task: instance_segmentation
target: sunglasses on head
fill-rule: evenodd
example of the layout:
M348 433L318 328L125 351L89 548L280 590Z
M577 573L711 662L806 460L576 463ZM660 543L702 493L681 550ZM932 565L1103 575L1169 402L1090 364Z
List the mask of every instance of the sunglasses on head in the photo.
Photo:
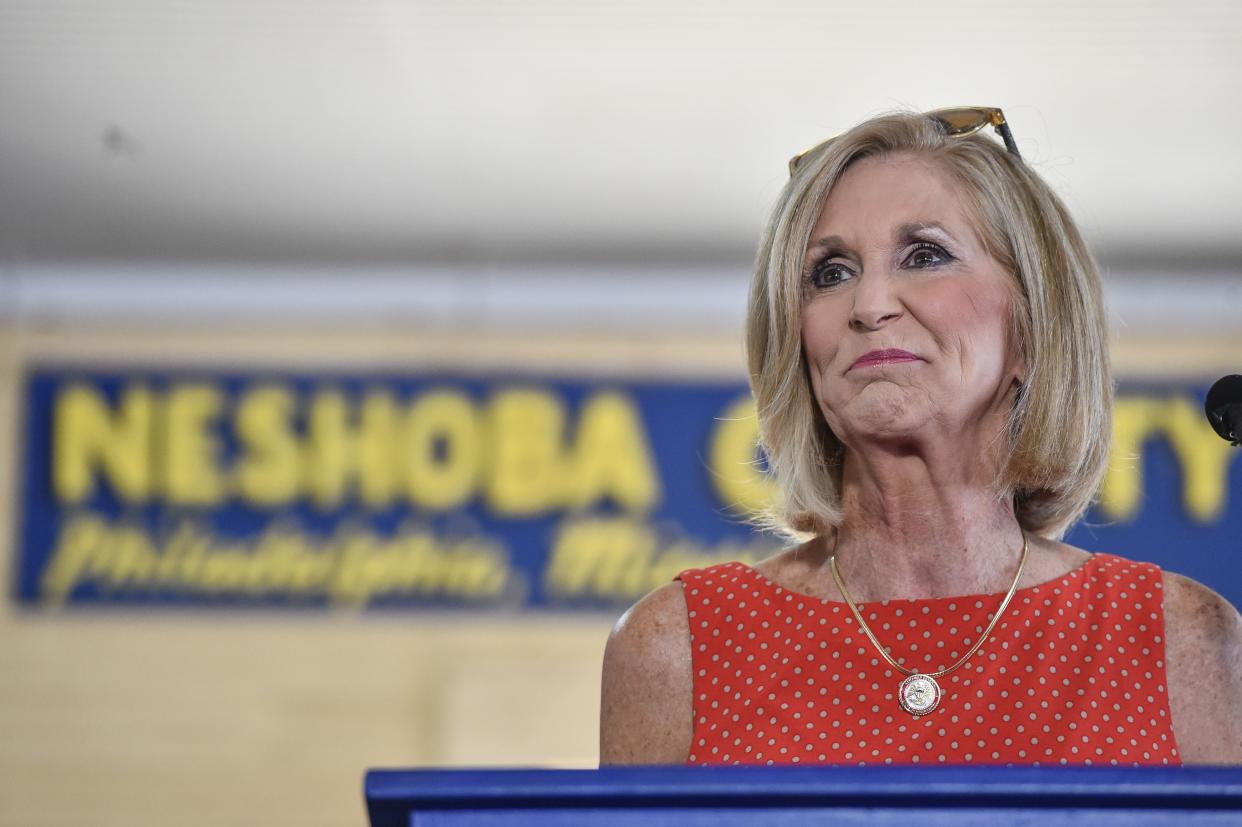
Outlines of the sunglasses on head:
M1008 151L1020 160L1021 156L1001 109L990 107L957 107L924 112L924 116L937 122L948 136L959 137L973 134L988 126L992 126L1002 139ZM795 156L789 162L789 171L792 176L804 158L824 148L839 136L834 136Z

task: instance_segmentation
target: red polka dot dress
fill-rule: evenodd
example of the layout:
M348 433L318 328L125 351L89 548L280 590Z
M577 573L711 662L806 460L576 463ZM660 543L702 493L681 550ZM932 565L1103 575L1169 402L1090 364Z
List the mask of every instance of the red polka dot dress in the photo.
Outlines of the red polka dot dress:
M858 627L845 602L818 599L786 590L743 563L730 563L682 572L692 643L694 728L688 764L987 764L1180 765L1166 692L1162 579L1159 567L1099 552L1060 579L1018 590L992 634L965 664L937 679L944 693L933 712L916 718L900 706L896 693L905 675L892 669ZM955 663L984 631L1005 594L855 604L879 641L902 667L932 673Z

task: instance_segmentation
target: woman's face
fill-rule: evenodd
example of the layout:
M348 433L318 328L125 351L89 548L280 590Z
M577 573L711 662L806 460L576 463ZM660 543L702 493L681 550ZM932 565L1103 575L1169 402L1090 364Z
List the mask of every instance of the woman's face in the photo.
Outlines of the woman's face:
M1008 341L1011 278L981 246L959 187L931 161L909 155L868 157L852 165L838 181L824 205L806 253L801 334L813 391L830 428L850 448L862 443L934 440L940 446L981 446L994 437L1012 400L1009 392L1024 370Z

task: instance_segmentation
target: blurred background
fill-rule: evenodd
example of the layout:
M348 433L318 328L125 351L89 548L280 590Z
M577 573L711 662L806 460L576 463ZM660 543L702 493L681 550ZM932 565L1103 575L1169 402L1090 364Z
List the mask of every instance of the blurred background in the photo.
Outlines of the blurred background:
M739 522L765 491L755 472L741 339L747 276L760 230L795 153L882 110L973 104L1003 106L1022 152L1071 206L1104 268L1119 396L1114 460L1098 507L1069 539L1082 547L1156 561L1240 601L1236 455L1203 424L1202 396L1212 378L1242 369L1242 155L1237 152L1242 92L1242 8L1231 2L624 2L81 2L0 0L0 548L6 558L0 625L0 822L13 825L287 823L364 824L360 779L367 766L595 765L600 662L607 631L630 602L692 564L767 556L780 546Z

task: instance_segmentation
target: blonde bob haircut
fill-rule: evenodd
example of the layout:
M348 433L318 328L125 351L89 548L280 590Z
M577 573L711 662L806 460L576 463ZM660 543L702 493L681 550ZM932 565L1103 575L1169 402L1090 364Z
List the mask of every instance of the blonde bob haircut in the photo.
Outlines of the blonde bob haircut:
M746 339L750 385L757 407L760 443L778 494L760 524L796 539L833 532L841 520L840 489L844 447L828 427L811 390L801 336L804 261L810 237L828 194L851 164L865 157L904 153L931 160L957 183L983 247L1013 277L1009 339L1025 360L1026 374L1009 417L995 487L998 498L1012 498L1018 523L1027 531L1058 540L1088 507L1105 471L1111 434L1112 387L1099 270L1064 204L1028 165L984 134L955 137L945 134L937 122L917 113L885 114L862 123L804 157L780 195L762 237L749 294Z

